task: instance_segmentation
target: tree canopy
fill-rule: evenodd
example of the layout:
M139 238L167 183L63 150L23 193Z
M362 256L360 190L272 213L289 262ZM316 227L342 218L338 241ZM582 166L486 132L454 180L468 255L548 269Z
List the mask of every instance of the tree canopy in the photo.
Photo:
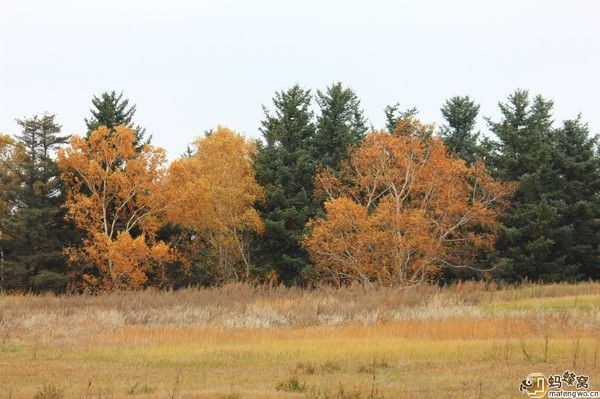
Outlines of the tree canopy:
M165 150L151 145L144 129L135 123L136 106L115 90L95 96L84 136L65 136L55 115L46 113L16 120L20 129L14 136L0 135L0 292L97 292L126 289L171 288L241 282L296 285L347 284L410 286L429 280L444 284L463 279L483 279L506 283L525 281L567 281L600 278L600 166L599 139L580 116L554 122L554 101L518 88L498 104L499 115L479 125L481 106L469 96L452 96L441 104L441 125L420 120L416 108L402 109L398 103L384 108L380 131L369 124L357 91L337 81L323 89L311 90L297 84L274 94L271 105L264 107L258 139L221 126L204 130L204 135L193 140L182 156L169 162Z

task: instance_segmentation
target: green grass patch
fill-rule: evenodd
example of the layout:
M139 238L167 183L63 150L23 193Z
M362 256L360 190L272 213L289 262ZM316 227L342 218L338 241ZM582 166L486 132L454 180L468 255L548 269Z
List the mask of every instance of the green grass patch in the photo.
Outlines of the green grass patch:
M600 294L593 294L589 295L575 295L559 297L543 298L532 298L510 301L500 302L482 305L479 305L481 309L488 312L519 311L535 311L539 310L552 311L561 311L570 310L589 311L600 308Z

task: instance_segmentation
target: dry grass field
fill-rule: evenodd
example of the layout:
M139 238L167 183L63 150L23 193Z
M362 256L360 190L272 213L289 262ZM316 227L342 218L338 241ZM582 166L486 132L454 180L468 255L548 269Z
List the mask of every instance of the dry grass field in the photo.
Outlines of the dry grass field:
M568 369L590 376L590 388L600 390L600 282L574 285L531 285L502 289L475 283L466 283L447 288L427 286L404 290L390 289L364 290L359 288L304 290L293 288L271 288L231 285L223 288L159 292L146 291L96 296L0 296L0 399L9 398L316 398L527 398L517 390L521 381L529 372L558 373Z

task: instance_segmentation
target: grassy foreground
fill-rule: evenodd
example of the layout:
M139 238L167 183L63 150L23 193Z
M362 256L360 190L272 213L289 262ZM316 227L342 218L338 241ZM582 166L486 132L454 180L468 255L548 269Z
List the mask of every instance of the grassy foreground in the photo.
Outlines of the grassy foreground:
M406 290L382 289L365 291L360 288L304 290L289 288L254 288L238 284L216 289L126 293L101 296L0 296L0 398L419 398L528 398L517 390L522 379L531 372L556 374L568 369L590 376L590 389L600 391L600 282L571 285L532 285L500 290L477 283L465 283L444 289L428 285Z

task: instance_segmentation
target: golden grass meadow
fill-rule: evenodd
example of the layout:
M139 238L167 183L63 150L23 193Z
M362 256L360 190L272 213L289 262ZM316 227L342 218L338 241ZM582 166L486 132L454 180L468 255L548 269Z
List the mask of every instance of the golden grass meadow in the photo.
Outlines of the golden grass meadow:
M531 371L554 375L567 369L590 376L590 390L600 390L600 283L537 285L500 288L479 283L468 282L442 288L430 284L410 289L323 288L308 290L295 288L230 285L221 288L189 289L172 292L147 291L88 296L17 295L0 297L0 398L385 398L528 398L518 390L520 383Z

